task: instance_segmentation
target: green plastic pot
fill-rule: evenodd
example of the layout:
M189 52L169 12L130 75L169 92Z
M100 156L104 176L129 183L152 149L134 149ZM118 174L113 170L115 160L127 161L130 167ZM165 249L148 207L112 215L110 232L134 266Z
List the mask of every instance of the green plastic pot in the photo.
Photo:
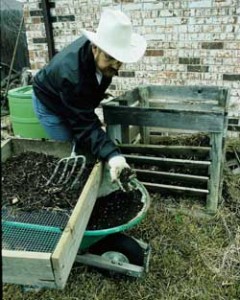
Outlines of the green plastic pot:
M147 191L143 185L139 181L135 179L134 182L135 188L141 192L142 198L141 196L141 201L144 203L143 208L139 211L137 215L127 223L123 224L119 226L106 229L98 230L85 230L83 238L80 247L81 251L88 248L95 243L104 238L108 235L124 231L133 227L140 223L145 216L148 209L150 205L150 197Z
M37 138L35 139L44 138L48 138L48 136L44 129L40 123L34 112L32 101L32 85L21 87L9 90L8 93L8 97L10 114L10 118L12 125L14 135L24 138Z

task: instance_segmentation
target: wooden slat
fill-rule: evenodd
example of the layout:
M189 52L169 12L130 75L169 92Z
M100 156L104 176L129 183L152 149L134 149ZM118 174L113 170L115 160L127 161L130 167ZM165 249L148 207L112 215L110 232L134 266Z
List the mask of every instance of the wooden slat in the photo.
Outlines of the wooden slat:
M10 139L2 142L1 143L1 162L5 162L7 159L11 157L12 153L12 143Z
M65 285L73 264L77 253L80 246L83 235L86 228L96 200L100 183L102 171L102 164L98 163L93 169L75 207L63 233L55 250L52 256L52 261L54 272L56 284L58 288L64 288Z
M108 105L104 105L103 110L105 122L109 125L115 125L119 124L126 125L131 125L170 128L183 129L187 129L205 132L221 132L224 128L224 113L216 112L211 112L205 113L197 111L173 110L163 110L152 108L141 108L118 106L120 107L112 107Z
M184 187L169 185L153 183L145 182L141 181L141 183L145 186L147 190L151 190L157 192L165 191L169 192L178 193L182 193L196 195L206 195L210 192L208 190L204 189L198 189L194 188Z
M161 99L155 99L153 100L149 99L149 107L153 108L166 109L184 110L193 111L202 111L207 112L212 111L216 111L222 112L223 108L218 106L218 101L211 100L207 101L200 101L194 100L194 101L190 99L186 101L179 102L179 101L166 102L161 101Z
M220 106L226 105L227 95L228 89L222 87L204 86L169 86L163 85L165 86L157 85L143 85L139 87L125 93L114 99L127 100L129 102L139 97L139 89L147 89L149 93L149 98L154 99L162 99L164 98L169 100L174 99L181 101L185 101L190 99L196 101L217 101Z
M49 140L43 141L39 139L26 139L28 138L21 139L17 138L13 138L11 139L12 143L13 153L17 155L18 154L23 153L21 152L31 151L39 153L44 153L49 155L53 155L57 157L63 157L71 153L72 144L64 142L58 141Z
M136 153L148 155L184 155L196 156L197 157L204 158L208 155L211 148L211 147L186 146L179 145L173 146L175 145L149 145L137 144L138 145L123 144L119 145L119 146L122 152L122 153L127 154Z
M51 253L47 253L18 251L6 250L2 250L2 266L3 282L16 284L27 285L35 285L41 287L56 288L52 267L50 257L51 259Z
M153 105L153 106L156 104L163 105L168 104L173 105L177 104L178 105L184 105L188 104L188 109L195 106L196 105L202 104L218 106L218 100L210 99L204 99L186 98L188 99L182 98L177 98L179 97L171 98L169 100L169 97L165 98L164 97L160 98L149 98L149 103Z
M133 170L136 172L139 179L140 180L146 180L145 177L158 180L159 179L168 179L177 181L182 182L189 182L197 184L200 183L207 183L209 179L209 177L205 176L192 175L177 173L166 172L158 171L146 170L138 169L138 168Z
M226 104L227 99L226 95L227 89L220 87L213 87L207 86L209 87L197 86L175 86L177 87L171 86L166 86L150 85L148 86L150 97L151 98L156 98L154 99L160 98L177 99L181 100L182 99L186 100L190 99L201 100L218 100L220 106L225 106Z
M157 166L166 165L178 165L190 167L196 168L194 167L203 168L208 168L211 164L211 162L209 161L204 161L188 160L180 159L162 158L150 157L146 156L128 155L124 155L128 162L131 163L149 164Z
M188 129L184 129L161 127L156 127L156 130L153 130L154 127L151 127L150 136L150 138L159 136L161 139L161 134L167 134L171 135L182 134L195 134L202 133L201 131L193 130L189 128Z

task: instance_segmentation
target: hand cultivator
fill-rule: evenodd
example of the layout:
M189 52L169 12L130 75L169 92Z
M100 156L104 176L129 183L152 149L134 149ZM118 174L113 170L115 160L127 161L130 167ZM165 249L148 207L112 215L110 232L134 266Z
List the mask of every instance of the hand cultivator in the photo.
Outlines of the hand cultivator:
M85 156L81 155L76 155L75 148L76 146L74 142L73 146L72 151L70 156L66 157L63 158L59 160L50 178L47 182L46 185L52 184L55 185L64 185L69 182L70 179L74 179L70 182L72 182L70 189L71 188L73 188L77 184L84 169L86 164L86 160Z

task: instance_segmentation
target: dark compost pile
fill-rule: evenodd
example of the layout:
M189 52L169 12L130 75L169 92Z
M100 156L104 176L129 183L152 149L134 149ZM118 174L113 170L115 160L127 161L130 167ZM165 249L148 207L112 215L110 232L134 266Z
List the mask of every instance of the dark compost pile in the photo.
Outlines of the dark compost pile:
M30 152L24 152L19 155L12 157L2 164L2 197L3 205L13 205L17 208L26 211L30 211L42 209L65 209L74 208L79 196L80 192L84 185L91 171L92 166L88 165L85 169L81 177L77 189L68 189L72 182L66 185L51 185L46 186L47 181L51 176L59 159L53 156L40 153Z
M69 214L75 206L83 188L93 168L93 164L87 164L78 184L77 188L69 189L71 182L66 185L51 185L46 186L46 182L50 177L54 170L59 158L41 153L31 152L24 152L17 156L13 156L2 164L2 203L3 207L11 207L15 212L20 211L36 212L37 211L65 211ZM143 206L140 192L136 191L128 193L124 193L119 190L105 197L98 198L92 213L87 229L92 230L109 228L121 225L127 222L137 215Z

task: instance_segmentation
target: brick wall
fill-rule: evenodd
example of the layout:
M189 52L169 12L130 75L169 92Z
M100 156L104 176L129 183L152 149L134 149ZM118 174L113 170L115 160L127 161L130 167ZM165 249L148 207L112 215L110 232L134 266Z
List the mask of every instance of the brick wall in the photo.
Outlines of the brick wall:
M124 11L132 20L136 32L144 35L148 42L148 47L144 57L139 63L124 65L118 77L114 79L110 87L110 92L116 95L141 84L180 85L208 85L229 87L231 91L230 103L232 115L240 117L240 0L171 0L167 1L147 0L62 0L51 0L51 13L54 31L54 41L56 50L60 51L63 47L70 43L80 35L80 28L85 28L93 31L97 26L102 7L110 6ZM25 20L31 68L36 71L48 62L48 52L45 29L43 21L42 5L40 0L29 0L24 6Z

